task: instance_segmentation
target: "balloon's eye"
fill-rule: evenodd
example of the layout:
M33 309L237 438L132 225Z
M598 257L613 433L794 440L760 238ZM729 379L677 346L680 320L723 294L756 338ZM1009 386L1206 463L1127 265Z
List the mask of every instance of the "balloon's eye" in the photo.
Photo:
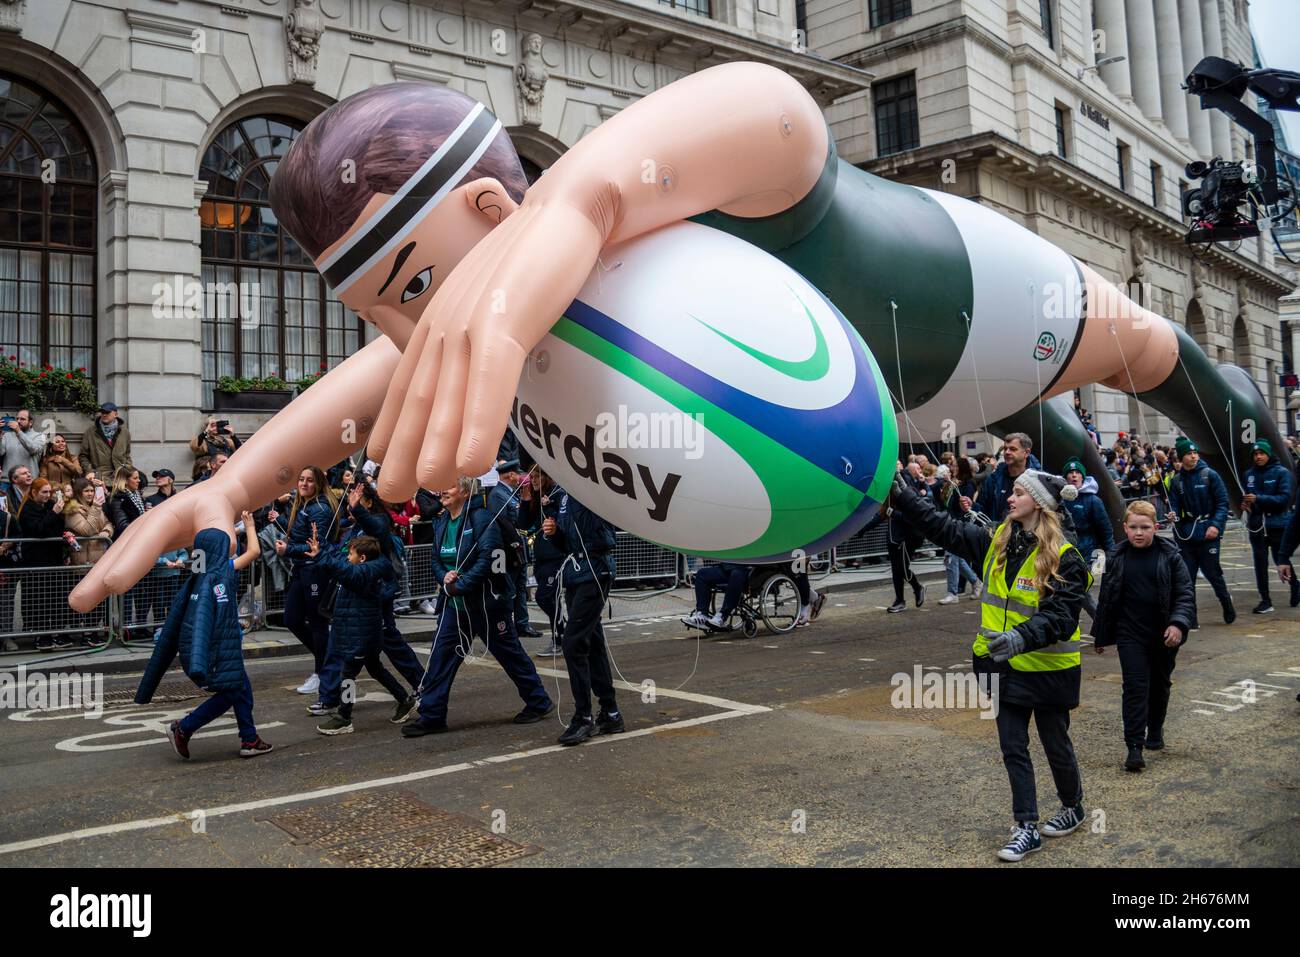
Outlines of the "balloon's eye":
M424 294L431 287L432 267L428 267L412 278L403 290L401 298L402 303L408 302Z

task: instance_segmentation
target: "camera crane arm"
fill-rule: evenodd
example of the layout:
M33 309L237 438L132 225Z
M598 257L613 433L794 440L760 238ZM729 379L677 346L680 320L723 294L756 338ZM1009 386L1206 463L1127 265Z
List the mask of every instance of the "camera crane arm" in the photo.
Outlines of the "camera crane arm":
M1276 172L1276 153L1274 131L1270 122L1243 102L1241 98L1248 89L1267 101L1273 109L1300 112L1300 72L1275 69L1248 70L1240 65L1219 57L1205 57L1191 71L1184 86L1189 93L1199 97L1202 109L1221 109L1253 135L1256 143L1256 163L1261 172L1259 185L1267 205L1274 206L1280 201Z

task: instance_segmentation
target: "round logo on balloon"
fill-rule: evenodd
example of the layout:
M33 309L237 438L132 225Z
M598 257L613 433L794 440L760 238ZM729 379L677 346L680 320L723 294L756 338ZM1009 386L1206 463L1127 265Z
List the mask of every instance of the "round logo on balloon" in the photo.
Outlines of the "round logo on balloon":
M546 472L593 511L626 531L673 549L720 559L751 562L788 559L797 548L815 554L853 534L872 517L891 485L899 447L894 412L884 380L865 343L830 302L798 273L750 243L705 226L684 221L607 248L573 303L538 346L520 379L509 427Z

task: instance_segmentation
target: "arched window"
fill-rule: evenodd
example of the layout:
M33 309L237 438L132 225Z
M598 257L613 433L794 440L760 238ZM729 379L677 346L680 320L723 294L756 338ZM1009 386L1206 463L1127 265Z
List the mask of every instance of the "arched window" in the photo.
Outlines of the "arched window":
M257 116L234 122L218 133L204 155L199 177L209 184L200 207L202 272L205 294L202 336L204 405L211 409L216 381L221 376L253 378L275 374L291 382L335 365L359 349L365 341L360 318L340 302L327 287L307 254L281 229L269 203L270 182L277 166L304 125L283 116Z
M88 137L67 109L43 90L24 80L0 72L0 350L27 365L51 365L70 370L83 368L94 377L95 315L95 268L97 171Z

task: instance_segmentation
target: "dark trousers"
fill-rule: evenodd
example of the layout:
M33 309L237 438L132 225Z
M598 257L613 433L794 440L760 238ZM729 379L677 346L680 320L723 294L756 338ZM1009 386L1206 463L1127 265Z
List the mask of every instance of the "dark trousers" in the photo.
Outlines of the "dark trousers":
M605 713L614 713L618 711L610 664L601 619L610 582L607 577L598 582L592 581L565 587L565 601L567 612L562 645L575 703L575 716L589 718L592 712L591 699L593 691Z
M1003 757L1011 785L1014 818L1018 822L1035 821L1039 819L1034 771L1028 748L1028 728L1031 714L1034 718L1040 741L1047 756L1059 798L1064 806L1072 807L1082 801L1081 777L1069 734L1070 716L1068 710L1030 707L999 701L996 720Z
M528 630L530 626L527 602L527 567L524 563L510 572L515 591L513 603L513 616L517 634Z
M1116 643L1123 674L1122 704L1125 742L1127 747L1142 747L1147 737L1161 738L1172 684L1171 677L1174 668L1178 649L1165 647L1162 636L1135 637L1131 638L1120 635Z
M719 587L725 587L723 602L719 612L724 620L730 616L738 606L749 576L749 568L744 566L733 569L729 572L720 565L703 566L694 575L694 585L696 600L696 610L707 614L713 589Z
M1261 599L1270 600L1269 581L1272 568L1269 560L1270 554L1274 565L1278 561L1284 528L1275 528L1249 532L1249 538L1257 587ZM1300 578L1293 577L1290 584L1290 595L1292 603L1300 592Z
M319 675L323 667L328 645L329 621L318 614L318 607L329 581L317 583L314 567L304 565L296 571L291 578L285 594L284 618L286 626L314 657L313 672Z
M552 705L534 665L520 643L513 626L510 609L506 606L495 613L489 612L486 618L481 614L470 614L454 607L450 599L445 603L431 648L429 666L421 689L419 712L421 719L431 723L445 723L451 686L465 656L472 653L472 644L475 637L483 638L488 649L514 683L526 707L538 711L548 711Z
M537 604L547 616L554 640L558 642L562 636L562 623L557 621L557 595L558 577L562 561L535 564L534 573L537 582L535 594Z
M896 604L904 601L904 581L911 585L915 593L919 594L920 582L910 566L914 556L914 547L905 537L901 537L896 541L892 529L887 536L887 546Z
M405 701L411 692L385 667L380 657L381 643L377 635L366 647L354 652L341 652L331 645L320 673L320 700L326 706L338 708L339 714L346 719L350 719L355 698L355 685L349 694L342 694L345 683L354 681L363 668L389 692L398 703Z
M1231 599L1220 563L1220 538L1212 541L1178 541L1178 546L1194 588L1196 584L1198 570L1203 574L1221 603L1229 603Z
M203 702L179 722L180 729L189 736L233 708L238 727L241 743L250 743L259 739L253 718L253 695L251 683L245 672L240 689L219 691Z
M382 653L386 654L392 664L413 689L418 689L424 674L424 669L415 653L406 641L395 623L394 599L390 598L383 603Z

